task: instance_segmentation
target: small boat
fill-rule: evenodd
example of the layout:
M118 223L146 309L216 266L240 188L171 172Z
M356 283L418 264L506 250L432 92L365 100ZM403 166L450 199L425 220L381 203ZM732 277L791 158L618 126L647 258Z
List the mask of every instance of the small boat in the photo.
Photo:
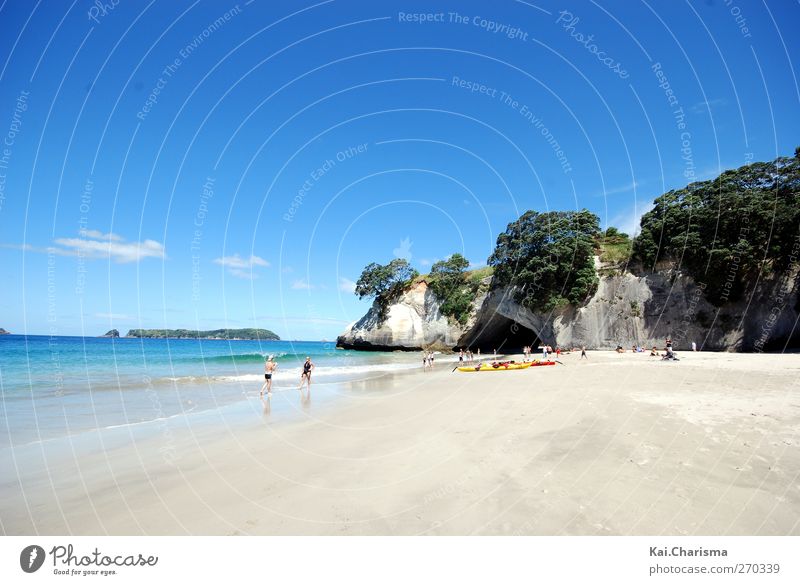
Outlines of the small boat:
M533 364L531 363L499 362L500 363L480 364L473 366L458 367L457 369L462 372L488 372L525 369L531 366Z
M540 360L536 360L529 364L534 367L539 366L552 366L556 365L557 362L552 360L544 361Z

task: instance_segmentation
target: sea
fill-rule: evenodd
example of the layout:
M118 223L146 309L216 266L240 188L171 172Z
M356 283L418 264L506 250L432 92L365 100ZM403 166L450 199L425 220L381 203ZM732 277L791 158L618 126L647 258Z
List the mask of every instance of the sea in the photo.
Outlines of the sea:
M421 367L420 352L368 352L338 349L330 342L112 338L3 335L0 339L0 448L17 447L89 433L200 415L258 398L264 379L265 356L273 355L279 367L273 378L273 394L297 390L300 378L301 366L307 356L315 364L312 387L350 383Z

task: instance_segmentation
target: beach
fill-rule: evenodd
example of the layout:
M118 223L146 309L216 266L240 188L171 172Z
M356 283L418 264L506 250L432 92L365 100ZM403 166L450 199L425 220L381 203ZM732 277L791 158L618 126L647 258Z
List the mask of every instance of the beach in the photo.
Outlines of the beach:
M560 357L562 365L492 373L452 373L453 363L439 361L433 370L371 371L358 380L313 383L310 396L285 385L266 402L258 398L258 382L247 383L244 398L196 416L178 416L156 424L83 433L68 440L34 442L0 452L0 517L4 534L417 535L800 535L800 354L679 353L680 362L668 362L643 354L590 351L583 361L578 351Z

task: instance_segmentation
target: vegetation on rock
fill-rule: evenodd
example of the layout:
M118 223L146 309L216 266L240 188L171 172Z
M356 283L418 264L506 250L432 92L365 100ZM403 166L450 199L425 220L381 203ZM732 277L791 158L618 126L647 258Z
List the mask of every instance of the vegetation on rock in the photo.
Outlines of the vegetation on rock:
M602 263L601 274L618 273L630 264L653 272L665 261L685 270L696 282L704 284L706 298L718 305L727 300L736 300L757 276L786 270L800 255L800 147L793 157L781 157L772 162L756 163L722 173L719 177L665 193L655 200L653 209L642 216L640 233L635 239L611 226L601 233L597 216L587 210L576 211L526 212L501 233L486 268L468 272L468 261L459 253L433 265L430 274L421 277L404 259L394 260L386 265L372 263L365 268L355 288L359 298L374 297L384 319L389 306L418 278L426 280L439 301L442 313L465 325L474 301L486 284L482 281L493 274L491 287L512 286L517 301L529 310L547 311L570 304L581 305L597 290L599 280L593 257L597 255ZM642 307L631 301L631 315L641 316Z
M709 301L717 305L741 297L748 282L754 282L758 274L768 274L786 269L798 253L798 226L800 222L800 154L796 151L795 157L781 157L772 162L761 162L724 172L713 180L693 183L684 188L665 193L655 200L655 207L642 217L640 234L633 243L634 258L646 270L655 270L659 263L668 261L685 270L696 282L706 284L705 293Z
M497 286L515 286L515 299L530 310L549 310L569 304L581 304L597 289L598 279L594 265L594 251L599 231L599 217L585 209L580 211L555 211L543 213L528 210L517 220L509 224L505 232L499 235L495 249L489 260L489 265L495 268L494 279Z
M609 227L597 237L596 251L602 264L613 264L619 266L623 266L627 264L630 259L632 252L632 241L628 234L621 232L616 227Z
M193 339L221 339L230 340L234 339L245 340L280 340L279 336L270 330L253 328L245 328L243 329L222 329L201 331L197 330L177 329L132 329L128 331L127 337L148 338L170 338Z
M395 259L384 265L372 262L365 267L356 284L355 293L360 299L366 297L374 298L379 311L379 316L382 321L386 318L389 307L419 274L405 259Z
M445 315L454 319L462 325L466 324L472 309L472 304L478 293L483 278L491 273L491 269L470 273L466 271L469 265L468 260L458 253L454 253L446 260L438 261L433 264L427 279L431 289L440 301L440 311Z

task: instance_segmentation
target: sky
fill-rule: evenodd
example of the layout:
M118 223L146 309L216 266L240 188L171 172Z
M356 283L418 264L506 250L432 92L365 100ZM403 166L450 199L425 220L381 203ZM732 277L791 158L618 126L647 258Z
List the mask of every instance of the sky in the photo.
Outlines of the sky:
M799 40L791 25L800 21L800 6L794 2L695 1L425 2L220 0L176 1L0 0L0 279L0 326L14 333L97 336L112 328L269 328L285 339L332 339L370 307L351 292L365 264L404 258L423 274L437 260L459 251L476 267L485 264L499 233L524 212L589 208L603 224L634 233L640 216L661 193L751 162L792 154L800 142Z

